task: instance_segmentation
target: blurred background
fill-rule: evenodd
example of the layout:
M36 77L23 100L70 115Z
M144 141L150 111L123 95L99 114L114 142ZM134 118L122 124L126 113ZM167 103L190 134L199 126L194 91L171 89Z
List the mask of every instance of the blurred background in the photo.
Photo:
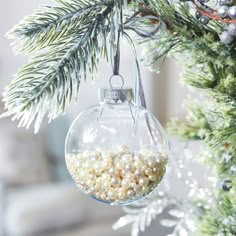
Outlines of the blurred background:
M117 236L127 236L131 233L129 228L116 232L112 231L112 225L122 214L122 210L117 207L106 206L82 195L72 182L67 171L64 160L64 142L67 131L72 121L84 108L97 103L97 88L108 86L108 79L111 74L111 67L103 62L99 69L99 74L96 80L92 81L88 79L86 84L81 86L78 104L72 106L67 113L50 124L45 123L38 134L34 135L32 129L28 130L17 128L17 124L12 122L8 119L0 120L0 236ZM142 72L145 91L147 97L148 109L155 114L164 126L170 117L175 116L183 118L185 114L181 106L183 99L186 95L186 88L181 87L178 82L181 69L176 64L174 60L167 59L165 62L159 75L149 72L142 66ZM21 55L14 55L10 46L10 41L4 37L5 33L24 16L30 13L41 4L50 3L50 1L40 0L35 1L29 0L9 0L1 2L0 15L0 89L2 95L4 88L12 79L18 68L26 62L27 58ZM122 74L125 79L126 86L133 86L135 75L134 59L128 46L122 43ZM149 236L160 235L166 235L166 232L162 232L155 223L143 235ZM3 104L0 103L0 112L3 113Z

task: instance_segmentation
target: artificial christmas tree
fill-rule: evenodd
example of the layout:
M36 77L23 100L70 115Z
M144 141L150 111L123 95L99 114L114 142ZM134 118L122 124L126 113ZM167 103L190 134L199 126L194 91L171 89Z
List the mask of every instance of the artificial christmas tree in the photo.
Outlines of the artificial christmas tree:
M50 120L56 118L72 102L76 101L81 79L86 79L86 73L95 73L100 57L108 58L115 68L120 37L125 37L132 47L136 58L135 47L133 41L146 49L146 64L153 69L154 62L166 55L174 55L185 64L184 83L208 93L209 98L207 106L200 106L193 102L188 104L189 114L187 121L183 123L177 120L173 120L170 125L170 131L187 140L202 140L206 145L206 149L200 154L202 161L212 169L218 183L211 195L211 205L208 201L209 195L203 199L193 198L192 203L197 210L192 215L197 227L191 229L185 225L179 230L174 231L173 235L222 235L231 236L236 235L236 128L236 72L235 7L233 1L221 1L217 3L198 0L188 1L148 0L127 1L119 0L98 0L94 1L80 0L54 0L59 4L54 7L48 6L27 17L7 35L15 40L15 51L30 54L30 63L22 68L4 93L4 100L7 111L3 116L9 116L13 115L13 119L20 120L20 126L29 126L35 119L35 128L37 132L44 117L48 112ZM137 73L137 89L136 98L140 96L140 104L145 107L138 61L136 57ZM155 198L145 202L147 206L155 202ZM146 211L144 217L150 218Z

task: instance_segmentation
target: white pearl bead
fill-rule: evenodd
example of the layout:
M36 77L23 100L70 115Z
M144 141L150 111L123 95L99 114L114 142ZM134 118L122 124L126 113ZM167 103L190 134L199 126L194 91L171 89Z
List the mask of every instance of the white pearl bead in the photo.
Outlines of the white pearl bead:
M158 167L157 169L156 167L152 169L153 174L154 173L157 173L158 171Z
M93 188L88 189L88 194L93 195L97 192L96 191L95 187L91 187Z
M90 188L94 185L94 181L90 180L89 181L88 179L87 184Z
M102 167L100 163L96 163L94 166L95 171L97 172L101 172L102 171Z
M149 187L150 191L154 190L157 186L158 183L154 182L151 182L148 187Z
M141 170L137 169L136 171L135 169L134 175L138 177L140 177L142 174Z
M108 169L112 166L112 162L108 160L104 161L104 163L102 165L103 170L104 169Z
M131 184L129 179L123 179L121 184L123 188L128 189L129 188Z
M91 156L89 159L92 163L96 161L97 160L96 156Z
M95 152L100 154L104 152L103 148L101 147L99 147L95 150L97 151Z
M124 169L122 170L121 171L121 176L125 177L127 173L128 172Z
M147 163L149 167L154 168L156 165L156 161L154 160L149 160L148 163Z
M149 166L143 165L140 170L141 170L142 173L146 172L145 171L148 167Z
M148 186L146 186L142 188L142 192L145 194L147 194L151 191L150 190Z
M152 170L149 168L145 170L145 175L147 175L147 176L151 174L152 174Z
M137 168L141 168L143 164L142 161L138 160L137 159L134 163L134 166Z
M118 186L119 188L121 180L117 178L114 178L114 176L111 180L112 187L113 186Z
M109 155L112 159L117 156L116 155L114 152L110 152Z
M115 165L116 169L122 169L123 167L122 162L120 160L116 160Z
M110 175L114 175L115 173L115 169L114 168L110 168L108 172Z
M133 159L135 160L133 161L141 161L139 160L143 157L139 154L138 154L136 155L135 155Z
M133 159L131 154L124 154L123 156L122 154L121 160L125 162L132 162L132 158Z
M125 168L127 171L132 171L133 167L131 164L127 164L126 163Z
M94 174L89 174L89 178L88 176L89 180L96 180L96 175Z
M128 190L127 192L127 196L130 198L134 197L135 193L133 190Z
M121 200L125 200L126 196L126 190L124 189L120 189L118 192L118 198Z
M109 192L108 190L107 197L111 200L115 200L116 196L115 192L112 188Z
M128 146L124 145L122 146L121 147L121 152L125 152L123 153L128 152L129 152L129 150Z
M76 167L81 168L79 167L83 166L83 162L81 160L77 160L75 164Z
M94 186L95 191L100 191L101 186L96 183Z
M87 169L90 168L91 164L87 161L85 162L84 163L83 167Z
M139 193L142 191L142 187L139 185L136 184L132 185L133 190L138 194Z
M111 176L107 173L103 173L101 177L103 181L110 181L111 180Z
M141 154L143 156L147 156L149 152L148 151L147 149L143 149L141 150L140 150L139 154Z
M148 176L149 180L152 181L156 181L157 180L157 176L152 174Z
M107 197L105 193L101 193L100 195L100 199L103 200L105 200Z
M83 188L85 184L86 183L82 180L81 180L77 183Z
M86 177L86 172L82 170L82 172L81 170L79 174L80 178L82 178Z
M106 191L110 189L111 188L111 184L108 182L104 182L101 187L102 192L103 191Z
M149 179L145 177L144 177L139 180L139 184L144 187L148 186L149 183Z
M97 177L96 184L96 185L101 186L103 184L103 180L100 176L98 179Z
M127 173L125 176L125 178L131 182L131 183L135 181L135 179L136 179L134 175L130 173Z

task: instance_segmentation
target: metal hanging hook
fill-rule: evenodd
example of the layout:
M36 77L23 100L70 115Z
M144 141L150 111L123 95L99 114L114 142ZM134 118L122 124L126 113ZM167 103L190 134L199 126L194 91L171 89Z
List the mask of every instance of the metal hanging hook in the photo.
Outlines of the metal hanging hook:
M119 30L117 38L117 43L116 41L115 49L113 47L113 50L115 50L115 53L113 60L113 75L110 77L109 82L111 88L118 88L122 89L124 86L124 79L120 74L120 44L121 30ZM113 80L114 78L118 78L121 79L121 85L119 86L117 86L113 84Z
M121 90L124 86L124 79L120 74L118 75L112 75L109 80L109 83L111 88L117 88L117 86L115 86L112 84L112 80L116 77L120 78L121 80L121 84L120 88Z

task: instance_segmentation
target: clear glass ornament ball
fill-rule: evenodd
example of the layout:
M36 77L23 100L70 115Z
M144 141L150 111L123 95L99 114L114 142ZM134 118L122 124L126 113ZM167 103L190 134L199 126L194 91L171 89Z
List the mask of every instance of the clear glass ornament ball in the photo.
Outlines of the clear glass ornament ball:
M99 201L113 205L126 205L141 199L145 197L156 189L158 185L161 181L165 173L168 160L168 144L165 132L155 116L150 113L145 109L132 103L132 90L128 89L106 89L102 91L100 103L85 110L75 120L69 130L66 140L65 151L65 155L67 167L72 177L79 188L85 193Z

